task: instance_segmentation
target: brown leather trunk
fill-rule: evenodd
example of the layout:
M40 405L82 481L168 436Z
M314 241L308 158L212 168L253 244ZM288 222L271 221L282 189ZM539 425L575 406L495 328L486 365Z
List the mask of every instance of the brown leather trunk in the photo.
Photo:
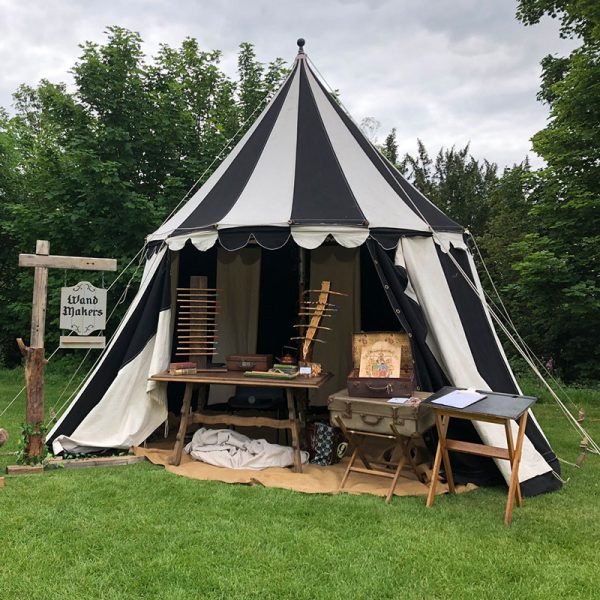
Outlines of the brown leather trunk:
M353 334L352 339L353 349L353 369L348 377L347 384L348 394L353 397L374 398L386 398L410 396L416 387L412 355L408 334L401 332L362 332ZM376 377L359 377L361 356L361 351L365 348L369 348L382 341L395 344L401 357L400 378Z
M355 369L349 374L347 382L347 387L349 395L353 397L382 398L390 398L398 396L410 396L415 388L415 383L413 378L367 378L358 376L359 372L358 369Z
M240 355L228 355L226 358L227 369L230 371L267 371L273 366L273 356L269 354L242 354Z

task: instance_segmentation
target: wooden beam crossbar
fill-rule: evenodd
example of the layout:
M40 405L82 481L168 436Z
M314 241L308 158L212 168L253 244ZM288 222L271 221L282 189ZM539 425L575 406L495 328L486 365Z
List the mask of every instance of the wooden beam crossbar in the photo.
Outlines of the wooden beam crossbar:
M47 296L48 268L102 271L117 271L117 260L104 258L49 255L50 245L48 240L36 240L36 254L19 254L18 263L20 267L34 267L34 276L31 331L29 348L20 338L16 341L25 359L26 409L26 420L29 430L25 453L29 461L34 461L42 452L44 441L42 433L42 426L44 418L44 369L46 361L44 357L44 342ZM92 344L101 338L87 336L86 340Z

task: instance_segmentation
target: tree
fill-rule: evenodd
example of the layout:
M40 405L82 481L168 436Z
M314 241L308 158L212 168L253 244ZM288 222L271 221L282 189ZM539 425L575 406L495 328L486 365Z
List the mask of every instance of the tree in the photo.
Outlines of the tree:
M566 58L547 57L542 61L543 73L539 98L550 107L549 125L533 137L533 149L546 160L547 167L541 171L534 193L536 199L529 215L535 220L535 228L522 245L522 259L514 266L519 275L519 288L524 300L529 295L535 298L540 317L539 325L548 328L547 342L567 378L599 379L600 371L596 359L596 341L600 335L600 286L598 265L600 261L600 106L598 99L600 92L600 4L585 0L522 0L519 4L517 15L526 25L536 24L545 14L560 19L562 37L578 38L582 43Z
M401 169L423 193L443 211L477 235L485 231L488 217L490 193L497 181L497 165L486 160L481 163L469 154L469 144L461 149L441 149L433 161L422 142L418 140L417 156L406 154L401 164Z
M2 242L0 274L1 329L7 337L0 341L3 356L13 355L14 338L28 330L31 274L16 270L18 252L34 248L36 238L50 239L52 253L115 257L123 267L143 245L145 235L157 228L195 183L206 179L251 124L246 118L262 107L285 73L280 59L265 66L257 61L252 46L244 43L240 51L240 81L229 79L219 67L220 51L202 52L194 39L185 39L179 49L163 45L154 59L145 58L140 35L119 27L110 27L105 44L83 43L80 60L74 66L75 91L69 92L64 85L43 81L37 87L21 86L14 95L16 112L12 118L0 113L0 238ZM56 305L63 274L55 275L49 286L49 316L57 313ZM56 318L50 317L49 333L57 329ZM123 290L122 286L115 290L115 299Z
M397 129L393 128L386 138L383 145L380 149L382 153L394 166L398 166L398 160L399 156L398 151L398 147L396 134L396 130Z

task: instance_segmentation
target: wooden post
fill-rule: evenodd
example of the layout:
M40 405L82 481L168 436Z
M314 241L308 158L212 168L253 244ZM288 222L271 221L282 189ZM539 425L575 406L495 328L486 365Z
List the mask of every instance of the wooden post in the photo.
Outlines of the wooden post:
M30 347L26 347L21 340L18 340L19 346L25 358L26 403L26 422L28 429L27 437L26 454L30 459L35 459L42 454L44 440L42 428L44 417L44 377L45 359L44 341L46 310L48 269L43 266L36 266L34 270L34 278L32 308L32 317L30 341ZM36 244L36 256L49 256L49 242L44 240L38 240Z
M44 419L44 373L46 361L44 354L44 342L47 296L48 267L71 269L117 271L117 261L113 259L100 259L84 257L54 256L49 255L50 243L45 240L36 240L36 255L19 254L19 267L34 267L34 276L30 346L26 346L21 338L17 339L17 343L25 359L26 404L26 423L29 429L25 454L34 463L42 453L44 442L42 427Z

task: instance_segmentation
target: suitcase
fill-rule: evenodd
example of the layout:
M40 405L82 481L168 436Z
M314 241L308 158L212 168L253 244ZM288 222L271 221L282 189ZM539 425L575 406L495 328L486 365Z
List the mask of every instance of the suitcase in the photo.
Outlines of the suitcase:
M357 368L352 370L347 379L347 386L348 394L353 397L374 398L383 398L387 399L399 396L410 396L415 388L415 383L413 378L371 378L359 377Z
M427 406L421 406L421 401L427 398L432 394L425 392L415 392L409 403L402 405L389 403L386 399L351 397L345 389L330 396L328 400L328 405L331 425L338 426L337 417L341 419L347 429L374 433L391 434L391 424L393 424L401 435L410 436L414 434L421 434L435 424L434 412Z
M391 398L397 396L410 396L416 387L412 355L409 338L406 333L398 332L365 332L352 334L352 341L353 369L348 376L347 383L348 394L353 397L374 398ZM399 378L385 377L359 377L361 353L363 349L375 347L378 342L384 342L398 348L398 354L401 358Z
M228 355L226 358L227 370L232 371L267 371L273 366L273 356L269 354L242 354L240 355Z

